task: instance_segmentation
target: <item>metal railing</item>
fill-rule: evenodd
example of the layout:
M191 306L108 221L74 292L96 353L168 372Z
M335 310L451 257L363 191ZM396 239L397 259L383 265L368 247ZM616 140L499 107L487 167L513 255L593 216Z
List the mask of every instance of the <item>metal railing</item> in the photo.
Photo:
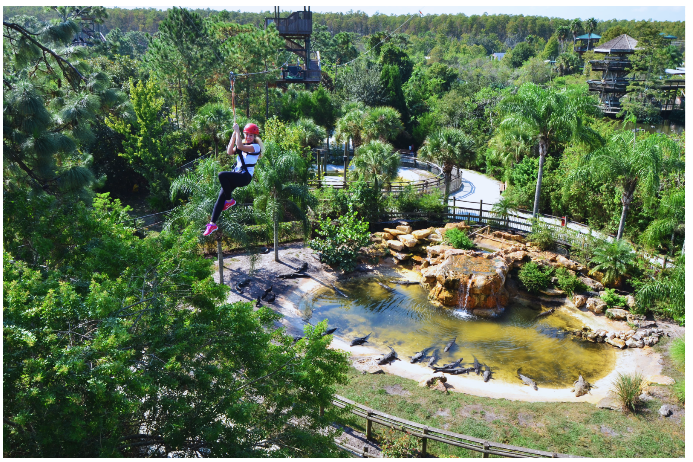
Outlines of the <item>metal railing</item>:
M396 417L364 406L341 396L336 395L332 402L337 407L347 410L353 414L366 419L366 439L371 440L373 435L373 423L400 431L421 439L422 456L426 458L428 441L435 441L481 453L485 459L490 455L516 458L525 457L542 457L555 458L580 457L569 455L503 444L427 426L414 422ZM361 449L352 447L341 443L340 446L363 457L378 457L366 450L367 446Z

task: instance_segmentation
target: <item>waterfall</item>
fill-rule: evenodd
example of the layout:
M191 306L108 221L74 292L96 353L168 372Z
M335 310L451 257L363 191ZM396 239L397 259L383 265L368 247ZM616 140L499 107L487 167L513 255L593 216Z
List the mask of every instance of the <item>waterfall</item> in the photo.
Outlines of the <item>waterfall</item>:
M469 297L472 284L472 275L469 275L466 286L460 280L460 294L459 298L458 307L464 310L467 310Z

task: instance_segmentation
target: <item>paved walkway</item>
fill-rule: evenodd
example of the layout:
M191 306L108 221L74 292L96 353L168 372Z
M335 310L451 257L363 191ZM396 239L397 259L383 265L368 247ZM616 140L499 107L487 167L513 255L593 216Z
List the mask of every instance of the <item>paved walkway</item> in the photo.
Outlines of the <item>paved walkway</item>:
M448 202L452 202L452 197L456 198L456 202L461 206L470 206L462 201L479 203L483 199L483 210L490 210L494 204L501 199L500 188L501 181L490 178L479 172L463 169L461 169L462 175L462 186L459 190L451 192Z

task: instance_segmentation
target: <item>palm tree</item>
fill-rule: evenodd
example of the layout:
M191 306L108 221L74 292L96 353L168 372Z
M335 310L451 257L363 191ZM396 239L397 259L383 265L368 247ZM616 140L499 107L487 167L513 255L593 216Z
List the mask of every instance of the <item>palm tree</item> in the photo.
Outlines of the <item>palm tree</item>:
M570 28L567 26L559 26L556 30L556 35L561 44L561 52L565 51L564 50L565 41L567 38L570 32Z
M636 293L635 297L639 306L650 306L657 302L668 302L666 311L675 320L680 323L685 323L685 256L681 255L676 261L676 265L671 273L665 272L661 273L658 279L649 282L642 286Z
M427 137L422 147L419 151L422 160L426 160L431 161L442 166L443 171L445 178L445 198L446 202L449 194L451 175L453 167L458 166L464 162L472 159L474 154L473 143L473 139L460 129L452 128L443 128Z
M595 18L590 18L585 21L585 28L588 34L588 39L587 50L591 49L590 48L591 35L594 30L596 29L598 22Z
M674 247L674 239L676 234L683 234L685 231L685 191L683 187L667 191L663 196L659 206L657 219L653 220L641 235L640 240L644 245L650 248L659 247L664 239L670 236L669 255L673 255Z
M621 276L627 273L634 263L635 255L631 246L623 240L615 240L612 242L603 241L594 249L591 263L596 265L590 271L590 275L599 271L604 275L602 281L605 285L609 285L619 280Z
M363 139L362 135L363 131L363 120L365 116L365 110L361 107L355 107L350 110L336 122L335 137L336 141L342 143L340 142L348 143L349 138L351 138L354 148L355 149L363 143Z
M321 145L327 136L326 129L318 125L311 118L301 118L294 124L301 129L302 134L301 145L312 148L316 148Z
M373 181L375 191L380 191L379 184L388 183L397 175L400 163L400 157L390 144L377 140L373 140L358 148L352 161L356 172L366 181Z
M366 113L363 122L363 127L364 139L367 142L377 139L385 143L386 142L394 140L397 135L404 130L400 113L394 108L387 106L381 106L370 109Z
M534 218L538 213L543 167L549 146L561 145L573 140L590 147L600 145L602 140L598 133L584 124L584 115L599 115L599 110L592 98L580 89L567 89L563 90L545 89L531 83L526 83L520 87L515 95L511 95L500 102L498 108L504 116L498 128L502 132L513 132L520 131L529 136L537 143L540 159L533 213Z
M676 149L675 144L664 135L652 134L644 138L637 139L635 133L628 131L621 131L612 137L604 147L596 151L589 153L582 158L578 167L570 176L577 181L590 175L599 181L616 183L621 189L622 214L616 239L621 239L628 210L637 188L641 186L643 193L652 198L658 190L663 161L663 148L670 149Z
M258 162L254 175L257 180L251 183L250 192L254 198L253 208L259 220L271 227L274 241L274 255L275 261L279 261L278 255L279 223L287 213L302 223L304 233L307 238L309 231L309 222L306 213L307 207L313 203L314 199L307 186L307 161L298 152L282 149L275 141L267 141L262 156Z
M573 36L574 42L574 49L577 35L582 31L583 27L581 20L579 18L575 18L570 24L570 30Z
M214 153L216 158L218 151L218 142L225 137L226 133L233 122L232 110L220 103L209 103L200 108L200 109L193 119L193 126L196 139L212 139L214 146Z

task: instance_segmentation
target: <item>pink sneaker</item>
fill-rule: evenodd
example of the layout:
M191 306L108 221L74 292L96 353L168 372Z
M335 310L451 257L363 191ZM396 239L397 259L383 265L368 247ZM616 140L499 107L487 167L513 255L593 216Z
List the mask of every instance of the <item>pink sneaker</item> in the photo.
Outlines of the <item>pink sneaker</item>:
M213 223L210 223L206 225L206 229L203 234L203 236L207 236L209 235L218 229L218 227L217 225Z
M229 201L225 201L224 207L223 207L222 211L224 211L228 209L236 204L236 202L233 198Z

